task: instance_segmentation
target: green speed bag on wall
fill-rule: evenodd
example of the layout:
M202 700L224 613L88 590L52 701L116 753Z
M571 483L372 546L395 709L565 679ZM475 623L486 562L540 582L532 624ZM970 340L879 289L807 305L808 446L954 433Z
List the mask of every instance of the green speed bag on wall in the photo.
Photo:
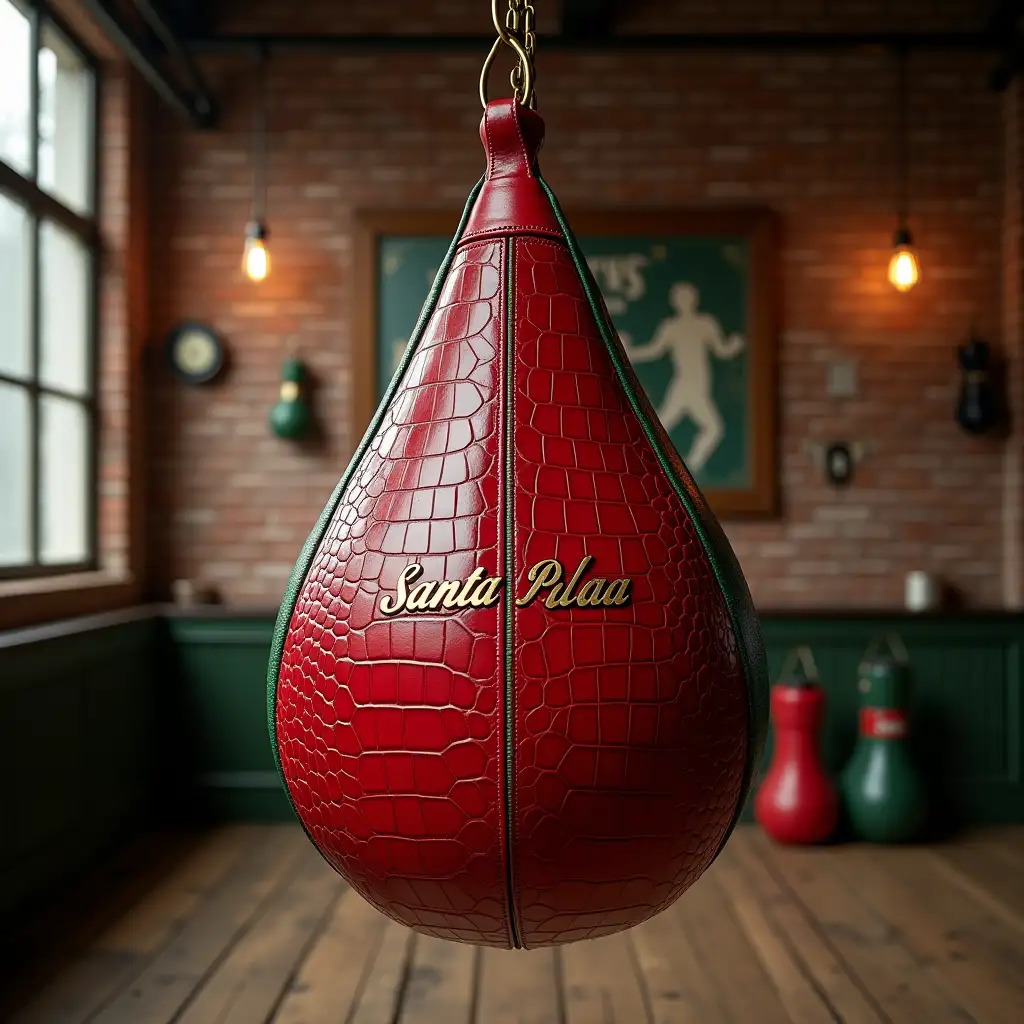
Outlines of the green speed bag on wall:
M305 380L305 368L300 360L292 358L284 362L279 400L270 411L269 423L274 434L280 438L288 440L298 440L308 432L311 421L310 411L304 395L302 386Z
M859 733L855 750L841 777L841 790L850 822L859 838L878 843L895 843L913 839L923 823L926 811L926 799L923 781L913 761L909 745L909 720L910 672L905 658L887 656L867 657L861 665L859 686L861 699Z

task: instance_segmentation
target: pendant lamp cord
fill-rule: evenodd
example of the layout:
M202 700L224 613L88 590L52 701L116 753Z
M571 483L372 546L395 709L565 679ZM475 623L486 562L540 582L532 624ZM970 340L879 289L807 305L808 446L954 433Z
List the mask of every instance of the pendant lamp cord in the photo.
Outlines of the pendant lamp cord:
M909 217L909 175L908 168L909 156L907 116L907 55L905 50L900 48L897 53L897 87L898 91L897 114L898 123L897 128L898 192L897 200L898 204L897 212L900 230L906 230Z
M267 150L266 143L267 121L267 64L268 54L265 46L260 46L256 55L256 94L253 111L253 198L252 221L263 225L266 217L266 168Z

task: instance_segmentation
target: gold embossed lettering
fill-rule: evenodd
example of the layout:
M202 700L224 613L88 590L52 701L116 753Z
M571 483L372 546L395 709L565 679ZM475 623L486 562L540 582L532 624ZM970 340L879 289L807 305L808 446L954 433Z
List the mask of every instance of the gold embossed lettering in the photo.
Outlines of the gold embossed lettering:
M409 596L407 587L422 575L424 570L421 564L413 563L406 567L398 579L396 596L392 598L387 595L381 600L380 609L383 614L389 616L398 614L404 610Z
M621 607L629 604L631 597L632 580L624 578L612 582L604 594L602 604L606 607Z
M473 607L490 607L498 604L501 596L501 590L504 580L500 577L486 579L478 588L471 599Z
M438 584L430 603L431 610L439 610L443 604L445 609L453 609L457 607L457 600L462 587L462 582L458 580L443 581Z
M472 603L472 595L478 585L484 577L485 573L482 568L476 568L466 581L456 601L456 605L460 608L470 607Z
M550 587L557 583L562 578L563 572L561 565L554 558L537 563L529 570L528 578L532 585L525 596L519 599L516 603L521 607L526 607L537 597L540 591L546 587Z
M551 609L558 608L567 608L576 603L575 589L579 584L589 565L593 560L591 556L585 556L580 563L571 580L567 583L563 592L559 595L553 590L546 602L546 606Z
M410 611L419 611L428 610L430 606L430 602L437 585L436 581L426 581L416 586L410 595L405 608Z
M406 567L397 580L395 596L385 594L380 603L380 611L389 617L404 612L444 611L451 612L459 609L495 607L501 601L504 581L502 577L488 577L484 569L478 567L464 580L419 581L424 572L422 564L414 563ZM610 608L628 605L631 599L632 580L626 578L609 581L605 578L584 579L594 560L592 556L585 555L571 577L566 582L564 568L557 559L547 559L537 563L525 574L530 585L524 596L516 601L518 607L525 607L543 596L545 607L553 611L570 608Z
M607 580L599 578L595 578L586 582L581 589L578 597L577 602L580 607L597 607L601 605L605 586L607 585Z

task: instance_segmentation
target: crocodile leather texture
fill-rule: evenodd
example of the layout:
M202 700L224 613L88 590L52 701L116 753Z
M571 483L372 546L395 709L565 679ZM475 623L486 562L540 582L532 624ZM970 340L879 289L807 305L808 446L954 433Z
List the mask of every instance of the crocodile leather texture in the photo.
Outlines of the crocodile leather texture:
M657 461L602 346L566 246L526 237L516 242L516 293L515 486L517 564L528 567L550 557L572 567L589 553L603 576L634 579L633 601L628 607L605 610L550 611L538 601L517 615L516 716L516 815L518 895L528 945L560 943L607 934L635 925L670 904L699 876L717 851L736 808L745 756L746 690L727 609L693 526Z
M749 627L737 628L736 609L754 621L742 580L734 587L716 564L685 481L659 458L645 425L646 410L623 387L557 217L535 174L543 124L535 114L507 100L489 105L482 130L489 173L388 409L368 435L296 575L280 660L271 664L271 728L287 793L306 831L327 860L376 908L423 933L481 945L536 947L595 937L629 928L671 905L712 861L727 837L749 776L748 753L760 744L750 711L762 673L751 673ZM589 556L590 576L631 581L630 600L618 606L549 606L542 598L520 606L530 568L553 558L570 574ZM467 580L475 570L504 582L500 598L481 606L385 612L412 563L431 581Z

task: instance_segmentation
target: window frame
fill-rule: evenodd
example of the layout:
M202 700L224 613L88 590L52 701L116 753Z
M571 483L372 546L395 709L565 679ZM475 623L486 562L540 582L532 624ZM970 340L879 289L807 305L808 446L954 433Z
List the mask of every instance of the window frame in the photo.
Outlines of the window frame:
M62 576L99 570L99 437L101 424L99 402L99 317L101 281L100 188L100 93L102 86L99 61L63 19L43 0L15 0L15 7L27 8L30 35L29 164L27 172L20 172L0 158L0 195L23 209L30 222L28 256L31 281L28 309L29 331L29 369L25 379L0 371L0 383L17 387L28 394L30 405L30 559L20 564L0 566L0 582ZM89 216L76 212L38 184L40 137L40 84L39 63L44 27L48 23L62 35L91 74L89 113L86 195L88 199ZM47 394L74 402L84 410L87 424L85 529L86 557L80 561L43 562L41 556L41 414L42 400ZM85 344L86 348L86 394L75 394L41 383L42 268L41 253L42 227L47 220L74 237L84 248L87 260Z

